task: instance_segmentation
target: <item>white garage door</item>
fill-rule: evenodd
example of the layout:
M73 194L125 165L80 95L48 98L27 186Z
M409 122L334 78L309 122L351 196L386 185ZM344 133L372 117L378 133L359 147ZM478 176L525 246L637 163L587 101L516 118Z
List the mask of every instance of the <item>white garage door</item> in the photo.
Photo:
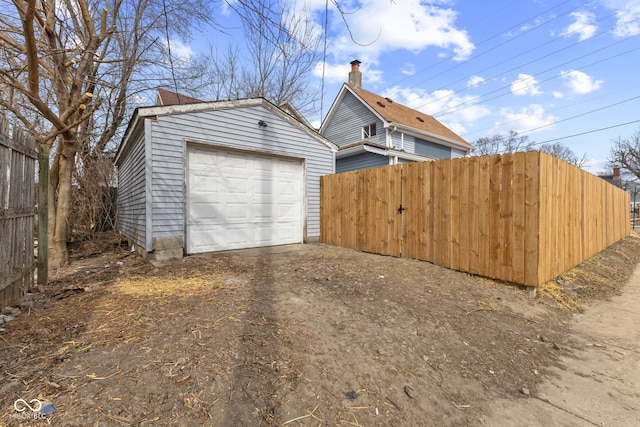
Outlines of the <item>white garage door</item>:
M303 241L303 166L301 160L281 158L234 151L216 150L194 146L187 146L187 253L195 253L295 243Z

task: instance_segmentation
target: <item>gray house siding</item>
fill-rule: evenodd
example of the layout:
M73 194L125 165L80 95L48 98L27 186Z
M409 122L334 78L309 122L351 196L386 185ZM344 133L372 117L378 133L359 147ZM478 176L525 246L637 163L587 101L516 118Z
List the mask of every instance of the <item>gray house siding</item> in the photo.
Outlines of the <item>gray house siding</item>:
M397 131L391 133L391 138L393 147L398 150L402 150L408 153L415 153L415 139L413 136L405 134L402 132Z
M372 153L361 153L349 157L341 158L336 160L336 173L344 172L354 170L370 168L389 165L389 158L387 157Z
M451 158L460 158L465 157L466 153L465 151L453 148L451 150Z
M371 123L376 123L376 136L365 139L370 142L382 145L386 145L386 129L383 128L383 122L351 93L347 92L328 125L324 134L325 137L340 147L356 143L363 141L362 127Z
M119 228L124 235L128 237L131 243L146 248L146 228L145 224L146 214L146 183L145 154L144 136L143 132L139 132L135 137L124 160L118 169L118 203L117 218Z
M427 156L438 159L444 159L451 158L452 149L449 147L437 144L424 140L416 138L415 141L415 153Z
M305 159L306 180L306 238L318 238L320 233L320 191L319 176L334 173L334 154L328 147L280 117L260 106L213 110L160 116L153 122L151 135L153 182L152 188L153 212L152 225L153 237L180 237L184 245L185 218L184 205L184 174L185 144L190 142L217 146L222 148L248 150ZM260 119L267 123L266 129L257 125Z

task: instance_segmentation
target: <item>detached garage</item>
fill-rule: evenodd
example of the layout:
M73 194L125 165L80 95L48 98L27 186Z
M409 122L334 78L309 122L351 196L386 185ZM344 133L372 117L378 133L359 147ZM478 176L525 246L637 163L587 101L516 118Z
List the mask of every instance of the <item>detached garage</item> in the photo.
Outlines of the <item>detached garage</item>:
M119 189L118 206L119 230L142 255L152 260L163 260L197 253L296 243L319 239L320 232L319 177L334 172L336 146L288 113L262 98L233 101L202 102L139 108L134 113L116 156Z

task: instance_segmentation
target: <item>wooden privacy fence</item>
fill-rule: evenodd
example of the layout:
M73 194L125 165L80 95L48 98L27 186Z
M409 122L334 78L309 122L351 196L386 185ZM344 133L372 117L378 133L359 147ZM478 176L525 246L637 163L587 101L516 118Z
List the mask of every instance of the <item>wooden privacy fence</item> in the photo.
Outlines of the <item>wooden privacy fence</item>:
M29 137L22 129L14 128L12 137L7 119L0 115L0 308L23 296L33 284L33 273L35 268L34 257L35 195L35 166L37 155L35 148L35 140Z
M451 269L532 286L539 286L630 234L630 202L628 193L587 172L545 153L520 153L411 163L342 173L321 177L321 242L369 252L424 260Z

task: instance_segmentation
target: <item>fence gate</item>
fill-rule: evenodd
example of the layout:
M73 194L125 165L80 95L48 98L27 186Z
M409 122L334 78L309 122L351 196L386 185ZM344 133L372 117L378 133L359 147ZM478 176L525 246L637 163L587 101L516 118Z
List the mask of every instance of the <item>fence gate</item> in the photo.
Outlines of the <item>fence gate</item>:
M35 165L37 157L34 139L28 136L22 129L14 128L12 136L7 118L0 116L0 307L7 305L24 295L33 284L33 273L35 268L34 255L35 197Z
M323 242L340 246L344 246L363 251L395 256L401 256L401 228L400 207L402 198L401 165L370 169L365 174L360 171L348 172L321 178L321 232ZM331 178L331 182L326 181Z

